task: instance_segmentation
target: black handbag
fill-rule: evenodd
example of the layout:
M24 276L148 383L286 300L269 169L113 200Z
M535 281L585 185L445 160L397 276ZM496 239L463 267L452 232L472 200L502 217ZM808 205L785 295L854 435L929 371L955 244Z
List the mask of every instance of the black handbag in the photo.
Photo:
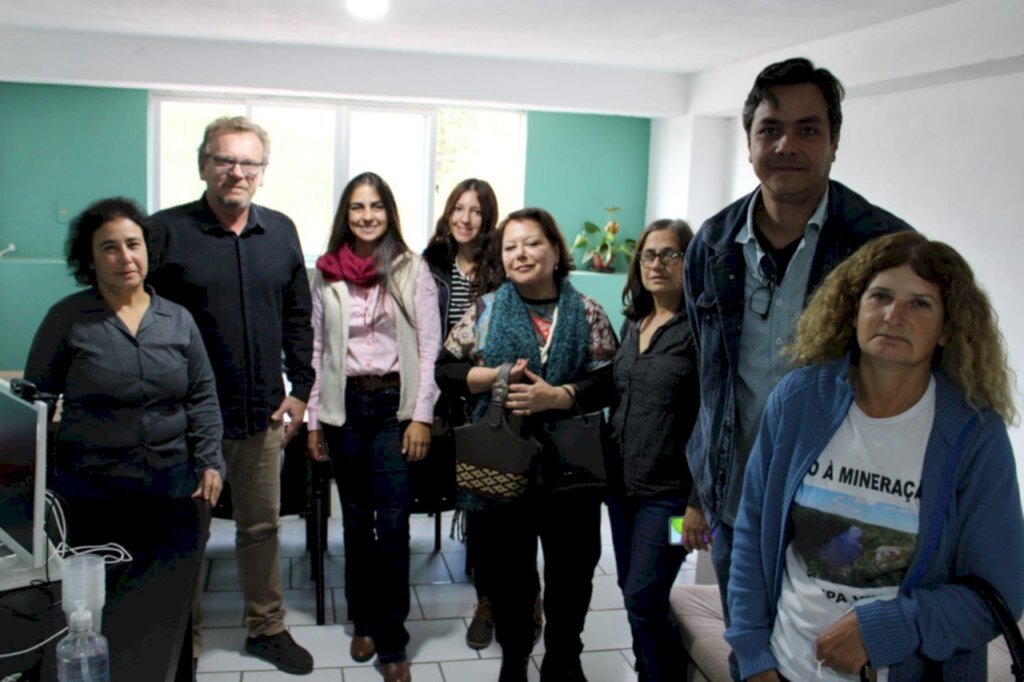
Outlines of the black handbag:
M505 406L509 388L508 382L511 364L507 363L499 367L499 374L491 390L492 397L486 412L475 424L454 428L456 463L456 482L459 489L496 500L509 501L525 493L528 480L526 474L533 459L541 449L541 444L535 439L522 437L517 429L510 425Z
M549 443L556 456L555 460L545 473L548 489L557 492L582 489L603 489L607 483L606 448L608 441L608 430L603 410L588 413L584 413L577 403L575 396L571 396L576 415L562 419L541 423L543 438Z

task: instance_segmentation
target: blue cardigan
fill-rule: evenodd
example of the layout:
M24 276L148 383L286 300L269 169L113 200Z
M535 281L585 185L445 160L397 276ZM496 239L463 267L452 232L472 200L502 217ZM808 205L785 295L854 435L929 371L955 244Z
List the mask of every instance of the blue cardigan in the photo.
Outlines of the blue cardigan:
M873 667L890 666L890 681L921 679L925 658L943 662L944 678L978 680L986 678L986 645L998 632L982 601L968 588L948 583L952 577L973 574L988 580L1003 596L1017 619L1024 608L1024 522L1013 453L1003 421L991 410L975 411L965 403L962 392L943 372L936 371L936 412L923 466L917 547L896 599L857 605L856 610L860 631ZM747 470L735 533L728 593L731 624L725 635L737 656L743 678L778 666L769 644L781 587L790 510L796 490L847 414L853 398L847 359L799 369L786 376L771 394Z

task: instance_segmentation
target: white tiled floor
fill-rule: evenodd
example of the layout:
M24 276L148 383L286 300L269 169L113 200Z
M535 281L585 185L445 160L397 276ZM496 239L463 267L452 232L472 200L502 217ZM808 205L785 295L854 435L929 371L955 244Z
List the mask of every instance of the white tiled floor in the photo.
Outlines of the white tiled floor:
M215 520L207 553L208 570L204 596L205 629L203 651L199 661L197 682L273 682L305 680L309 682L378 682L383 678L373 663L357 664L347 654L353 629L345 619L344 564L340 519L331 519L329 528L326 609L327 625L315 626L315 603L309 575L309 559L305 551L305 521L293 516L282 521L282 570L285 587L286 624L295 639L311 651L317 666L313 674L299 678L279 672L266 663L241 653L246 632L242 626L243 604L238 587L233 545L234 530L232 522ZM412 517L411 564L411 609L407 626L411 639L408 649L414 682L486 682L497 679L501 652L496 644L478 653L465 645L465 635L474 606L475 591L464 575L464 546L447 537L452 514L445 513L442 525L444 536L441 553L433 554L434 520L421 514ZM589 682L635 682L630 633L615 575L616 571L606 513L602 520L602 554L594 579L594 591L583 637L584 645L583 666ZM529 681L539 681L539 665L543 655L543 641L536 646ZM696 564L692 560L685 563L677 582L692 583Z

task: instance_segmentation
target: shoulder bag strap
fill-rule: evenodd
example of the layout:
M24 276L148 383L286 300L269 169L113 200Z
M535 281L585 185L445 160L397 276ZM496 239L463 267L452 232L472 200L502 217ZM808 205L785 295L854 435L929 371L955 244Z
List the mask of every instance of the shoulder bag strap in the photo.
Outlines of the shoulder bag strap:
M1015 680L1019 681L1024 680L1024 639L1005 601L996 589L984 579L975 575L968 575L955 578L952 582L971 588L983 599L1005 640L1011 656L1011 670Z
M498 369L498 375L491 389L491 399L487 414L488 421L493 428L499 426L502 420L505 405L509 391L509 377L512 363L504 363Z

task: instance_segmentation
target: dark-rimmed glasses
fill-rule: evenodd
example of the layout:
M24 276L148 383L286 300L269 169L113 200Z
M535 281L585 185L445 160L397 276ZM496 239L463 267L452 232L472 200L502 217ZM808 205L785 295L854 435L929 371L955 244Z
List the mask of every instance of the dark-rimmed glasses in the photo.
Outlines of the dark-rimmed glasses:
M758 264L758 270L761 278L767 282L752 291L749 302L750 310L764 320L768 319L773 301L776 284L776 268L774 260L767 254L763 254Z
M224 174L228 173L233 169L235 165L239 166L243 174L248 177L256 177L262 170L266 163L247 160L238 160L231 157L221 156L210 156L214 169L219 173Z
M639 255L641 264L647 267L652 267L656 260L660 260L661 264L666 267L671 267L681 261L684 254L677 250L666 249L659 252L651 250L644 250Z

